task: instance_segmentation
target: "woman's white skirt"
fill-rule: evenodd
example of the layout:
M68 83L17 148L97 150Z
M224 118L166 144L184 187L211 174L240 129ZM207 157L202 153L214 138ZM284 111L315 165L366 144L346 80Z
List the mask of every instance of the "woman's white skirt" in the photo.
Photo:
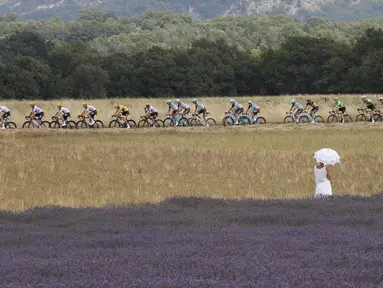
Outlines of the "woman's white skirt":
M315 197L319 197L330 196L332 195L332 189L330 181L325 181L323 182L318 182L316 186Z

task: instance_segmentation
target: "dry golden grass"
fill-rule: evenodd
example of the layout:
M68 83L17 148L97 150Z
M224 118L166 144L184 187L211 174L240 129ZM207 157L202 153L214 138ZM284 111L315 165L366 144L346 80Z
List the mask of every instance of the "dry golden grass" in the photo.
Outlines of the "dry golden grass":
M157 202L171 196L200 196L226 198L291 198L312 197L314 189L313 171L314 161L312 156L317 149L329 147L338 151L342 157L342 163L333 168L333 189L335 195L346 194L370 195L382 191L383 144L383 126L379 125L322 125L306 127L298 126L271 125L260 127L234 127L229 129L202 127L179 129L158 129L79 131L28 130L3 131L0 135L2 154L0 200L0 210L22 210L36 206L57 205L76 207L145 202Z
M236 100L245 105L250 98L261 106L261 116L265 117L268 122L281 122L285 116L285 112L290 108L290 102L293 97L303 105L308 97L318 102L321 106L319 113L326 119L331 106L333 104L332 100L336 95L327 95L331 101L325 102L325 95L304 96L295 95L293 96L267 97L235 97ZM89 100L87 102L96 107L99 113L98 118L107 124L115 110L112 106L115 103L120 103L126 105L130 108L133 120L139 120L143 112L143 108L146 102L150 102L154 106L159 109L159 117L163 117L167 110L166 99L132 99ZM219 124L224 116L224 112L228 110L229 106L229 97L222 97L218 98L200 98L206 105L212 116ZM30 113L30 108L27 101L2 101L0 105L7 105L11 110L12 114L12 118L20 128L25 119L24 116ZM357 114L357 109L362 106L361 95L343 95L338 97L344 101L347 107L347 111L354 119ZM76 116L82 112L81 100L64 100L59 101L72 111L72 118L77 121ZM58 101L37 101L36 103L42 107L45 111L47 121L55 112ZM378 101L379 95L369 95L374 101ZM183 99L191 105L191 98Z

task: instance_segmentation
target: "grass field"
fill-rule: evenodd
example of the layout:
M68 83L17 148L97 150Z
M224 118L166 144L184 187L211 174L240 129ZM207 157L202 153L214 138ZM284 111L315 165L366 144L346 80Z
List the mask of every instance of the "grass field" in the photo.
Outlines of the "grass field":
M285 112L291 107L290 102L293 98L303 105L306 103L307 98L311 98L319 104L321 108L319 114L326 118L333 102L334 95L316 95L304 96L295 95L295 96L265 97L236 97L234 98L245 106L249 98L261 106L261 116L265 117L268 122L281 122L285 116ZM133 120L139 120L143 112L144 105L148 102L159 110L159 117L162 118L167 111L166 98L163 99L119 99L97 100L89 100L88 103L95 106L98 110L98 118L106 123L111 119L110 117L115 111L112 105L116 103L127 105L130 109ZM82 100L63 100L59 101L36 101L36 104L45 110L46 114L46 120L50 120L50 117L55 114L57 102L60 102L72 111L72 118L76 121L76 116L82 112ZM224 116L224 112L228 110L229 106L229 97L221 97L217 98L197 98L204 102L212 116L219 124ZM20 127L25 120L25 116L31 111L28 101L9 101L3 100L0 105L6 105L11 109L13 121ZM342 95L338 97L347 105L347 111L354 119L357 114L357 109L362 106L361 95ZM376 103L380 95L368 95ZM191 105L191 98L182 99ZM330 100L326 102L324 97L328 97Z
M333 168L333 190L335 195L354 194L366 196L375 194L383 190L382 170L383 164L383 125L319 125L314 127L271 125L260 127L235 127L231 128L213 127L201 127L181 129L163 129L81 131L26 130L6 131L0 134L2 153L0 200L0 210L20 211L36 206L55 205L74 207L99 207L110 204L159 202L169 197L180 196L198 196L229 199L252 198L297 198L312 197L314 189L313 171L314 161L312 157L316 150L327 147L337 150L342 158L342 163Z

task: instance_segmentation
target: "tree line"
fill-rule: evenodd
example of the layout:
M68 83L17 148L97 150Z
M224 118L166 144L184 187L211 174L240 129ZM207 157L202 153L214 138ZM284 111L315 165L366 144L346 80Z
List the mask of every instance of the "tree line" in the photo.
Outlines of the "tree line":
M164 45L157 43L150 45L132 46L128 49L118 49L117 45L126 43L117 39L112 46L113 40L103 37L96 41L111 41L106 45L115 52L106 52L91 41L76 39L60 41L53 37L45 37L35 31L22 30L2 37L0 41L0 97L10 99L38 99L128 97L203 96L236 95L265 95L327 93L354 93L365 92L378 93L383 90L383 30L379 28L369 28L351 41L344 41L327 35L291 35L278 45L258 47L248 42L248 46L238 45L226 37L206 37L196 38L187 45ZM148 25L155 28L173 19L160 21L157 14L156 23L140 19L147 24L140 23L137 19L138 26ZM97 21L108 21L110 16L101 15ZM137 39L137 44L143 39Z

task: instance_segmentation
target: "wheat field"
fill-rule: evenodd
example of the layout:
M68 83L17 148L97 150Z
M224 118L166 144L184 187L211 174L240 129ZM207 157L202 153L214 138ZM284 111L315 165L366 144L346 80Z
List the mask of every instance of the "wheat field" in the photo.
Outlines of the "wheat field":
M0 200L0 210L20 211L38 206L53 205L73 207L100 207L105 205L148 202L155 203L174 196L198 196L231 199L254 198L261 199L272 198L279 199L312 197L314 189L313 170L313 153L320 148L328 147L337 150L342 158L342 163L333 168L333 190L335 195L351 194L372 195L382 191L383 144L383 126L370 124L299 126L276 125L257 127L193 127L182 129L170 128L166 129L110 130L61 131L47 130L7 130L0 134L0 142L2 153Z
M246 107L246 103L250 99L259 104L261 108L261 116L265 117L267 122L274 123L282 122L286 112L291 108L290 102L293 98L303 105L306 103L307 98L311 98L321 106L319 113L326 119L328 115L328 111L331 109L335 95L296 95L294 96L285 96L273 97L269 96L255 97L234 97L237 101L241 103ZM125 105L130 108L132 119L138 121L143 113L144 104L148 102L159 110L159 117L163 118L167 110L166 98L157 99L127 98L124 99L90 100L86 101L97 108L98 112L98 118L107 124L111 118L111 116L115 111L112 104L116 103ZM58 101L71 110L73 120L77 120L75 116L79 114L83 111L82 104L82 100L73 100L63 99L54 101L35 101L36 104L45 110L46 120L50 120L50 117L55 114ZM216 119L219 124L224 116L224 112L229 109L229 97L203 98L197 98L205 103L212 117ZM12 101L2 100L0 105L5 105L11 109L12 119L20 127L25 120L25 116L30 113L31 109L27 101ZM347 111L354 119L357 114L357 109L362 106L361 95L340 95L339 98L344 101L347 107ZM373 101L377 102L380 95L368 95ZM180 98L184 101L191 104L191 98ZM175 100L174 96L168 98ZM326 96L329 100L325 101Z

